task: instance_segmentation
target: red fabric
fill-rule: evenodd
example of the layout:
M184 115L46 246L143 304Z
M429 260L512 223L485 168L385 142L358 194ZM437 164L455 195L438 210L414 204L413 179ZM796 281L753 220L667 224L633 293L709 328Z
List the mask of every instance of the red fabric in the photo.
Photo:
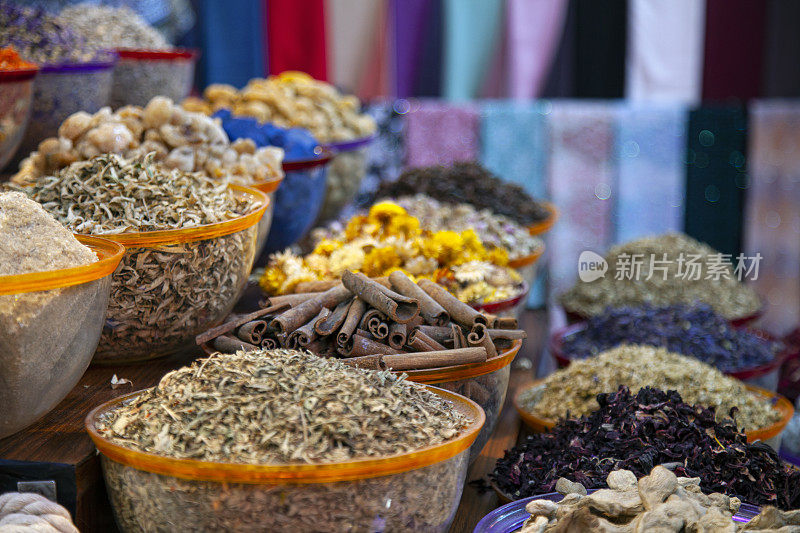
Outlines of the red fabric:
M707 0L706 9L706 30L703 75L703 100L749 99L761 96L767 2L747 0Z
M315 79L327 81L327 60L325 30L324 0L267 0L267 50L269 61L269 74L277 74L289 70L304 71Z

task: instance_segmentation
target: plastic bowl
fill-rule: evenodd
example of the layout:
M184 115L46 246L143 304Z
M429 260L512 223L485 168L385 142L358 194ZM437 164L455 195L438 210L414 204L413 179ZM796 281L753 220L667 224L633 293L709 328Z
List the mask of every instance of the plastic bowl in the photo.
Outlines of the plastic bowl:
M248 213L228 221L184 229L103 235L127 247L121 266L112 278L112 289L105 326L93 363L114 364L149 360L180 351L193 345L195 336L218 323L228 315L244 289L253 264L257 234L257 226L269 204L268 197L259 191L231 184L237 195L253 197L255 208Z
M794 414L794 408L790 402L782 396L757 386L745 384L747 389L762 398L771 402L774 408L779 411L781 417L779 421L762 429L745 432L748 442L760 440L771 446L777 451L780 447L781 434ZM533 382L527 387L521 389L516 395L513 400L514 405L520 417L528 428L537 433L547 432L555 426L556 422L552 420L539 417L529 412L522 407L520 400L521 395L527 391L537 387L542 388L544 380L540 379Z
M155 96L165 96L176 102L180 102L189 95L193 84L195 67L198 56L197 50L180 49L170 50L116 49L119 59L114 68L110 104L114 109L127 105L145 106Z
M284 161L283 168L285 176L282 185L275 192L275 206L272 224L265 247L267 253L282 251L304 237L312 227L318 215L325 196L326 178L334 153L324 148L318 157L306 160Z
M788 346L777 354L772 361L766 364L724 373L748 384L763 388L773 392L777 391L780 372L784 362L797 354L796 350ZM564 341L565 337L578 333L586 328L586 322L579 322L556 330L550 337L549 350L556 361L559 368L563 368L569 365L573 357L564 351ZM769 341L778 342L777 338L764 331L747 327L747 331L760 338Z
M34 80L39 68L24 69L7 71L0 71L0 170L2 170L16 152L22 142L24 133L29 122L33 91Z
M436 393L452 401L458 410L470 417L472 423L462 435L439 445L379 459L364 459L345 463L256 465L210 462L187 459L173 459L124 448L105 439L95 430L98 417L141 393L134 393L111 401L93 410L86 418L86 428L100 452L106 484L118 526L124 532L161 529L176 531L402 531L443 532L449 528L460 499L466 475L468 449L478 434L485 419L483 412L474 402L447 391L431 388Z
M464 396L476 402L485 412L486 422L470 449L469 459L471 463L479 454L491 436L499 419L499 415L505 400L510 374L510 366L522 345L522 340L516 340L509 349L482 363L473 363L444 368L405 371L411 381L436 386Z
M549 202L542 202L543 207L551 214L543 221L537 222L528 226L528 230L531 235L542 235L548 232L553 227L559 216L559 212L556 206Z
M315 225L321 225L337 217L343 208L354 200L367 170L367 153L368 147L377 136L371 136L353 140L331 143L325 146L335 152L327 177L325 198Z
M518 531L530 516L525 509L526 505L531 501L537 499L543 499L558 502L564 497L558 493L548 493L514 501L496 509L485 516L476 526L472 533L510 533ZM738 512L733 517L733 521L741 523L747 523L760 513L760 507L743 502ZM587 493L592 494L597 489L589 489Z
M488 303L476 304L470 304L473 308L483 312L495 315L499 317L509 317L518 318L525 306L530 289L530 285L526 282L523 282L522 291L518 294L511 298Z
M257 190L265 194L269 200L269 204L258 224L257 231L256 250L254 258L256 260L260 257L264 249L270 231L274 213L275 199L275 193L285 177L281 176L280 178L252 183L249 187Z
M31 118L18 154L23 157L35 150L41 141L50 137L56 137L61 123L70 115L79 111L94 113L107 104L111 93L113 72L116 56L111 53L106 60L77 64L43 65L34 82Z
M124 254L124 246L102 238L79 236L78 240L93 250L99 258L97 262L73 268L11 276L0 276L0 328L6 329L0 337L0 439L8 436L28 426L50 411L72 390L88 367L100 337L111 287L111 276Z

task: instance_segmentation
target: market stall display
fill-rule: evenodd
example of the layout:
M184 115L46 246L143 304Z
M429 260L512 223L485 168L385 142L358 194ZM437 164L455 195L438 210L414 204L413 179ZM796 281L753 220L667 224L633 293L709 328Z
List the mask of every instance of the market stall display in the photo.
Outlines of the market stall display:
M796 351L763 332L756 330L732 327L728 320L718 314L707 304L677 304L658 308L650 305L609 309L602 314L592 317L586 323L578 323L555 332L551 338L550 349L560 367L566 366L573 360L586 358L622 344L641 344L666 347L673 352L692 357L709 364L727 374L747 382L773 391L777 390L779 371L784 360Z
M746 436L732 420L703 404L686 403L679 393L673 390L666 392L646 386L634 394L622 385L618 390L596 396L597 409L587 416L564 418L550 431L531 435L520 445L507 451L490 476L496 486L512 499L550 492L562 476L576 481L588 488L601 488L612 471L622 469L631 470L638 478L648 474L653 465L669 464L678 476L700 477L700 487L706 492L719 492L759 505L773 505L785 510L800 507L800 471L782 462L775 450L761 442L748 443Z
M29 121L33 94L33 87L34 79L38 71L37 65L22 59L13 47L0 48L0 171L14 155L22 142Z
M230 85L212 84L203 92L203 99L189 98L183 104L186 109L211 114L221 109L230 109L234 115L252 117L263 123L271 123L282 128L300 128L308 130L319 143L335 151L336 155L333 160L327 178L326 196L320 211L319 221L324 221L336 216L345 205L352 201L366 172L366 146L372 141L377 125L369 115L360 112L360 103L355 96L341 94L333 85L314 79L303 73L295 72L286 72L266 79L253 79L240 91Z
M62 400L78 381L88 366L100 338L111 287L111 276L123 255L123 247L108 240L88 237L76 238L38 204L15 192L0 193L0 351L3 355L0 365L0 403L3 407L0 419L0 438L13 434L37 420Z
M258 223L268 205L268 199L257 190L229 186L200 173L191 173L157 164L153 153L131 160L111 154L72 164L52 176L43 176L22 190L75 232L106 236L128 247L119 270L114 274L106 324L94 362L110 362L141 360L164 355L186 347L194 336L227 315L243 290L254 259Z
M245 531L264 526L264 516L269 516L271 531L369 529L379 518L385 530L422 531L447 531L465 481L468 448L483 423L483 412L472 402L454 394L413 384L384 372L353 368L332 360L288 349L215 355L165 375L158 387L103 405L87 417L86 426L103 456L103 467L118 524L123 531L135 531L147 524L171 524L184 530L207 529ZM229 442L229 431L237 433L236 442Z
M460 300L472 304L485 304L519 296L527 290L520 275L508 266L508 251L499 248L487 249L473 230L431 232L421 226L419 220L411 216L401 207L389 201L373 205L368 214L355 216L348 222L345 231L331 238L320 240L311 254L301 257L288 252L272 255L260 282L261 286L270 296L304 291L306 287L326 287L335 284L345 270L357 270L371 277L382 277L399 270L417 279L428 279L443 285Z
M752 317L760 311L762 302L754 290L741 282L730 260L712 248L684 234L673 233L636 240L609 249L604 259L608 267L608 274L591 282L577 281L575 285L559 297L559 301L567 312L583 318L601 314L609 307L620 307L647 304L662 306L680 303L690 304L700 302L710 305L716 312L732 321Z

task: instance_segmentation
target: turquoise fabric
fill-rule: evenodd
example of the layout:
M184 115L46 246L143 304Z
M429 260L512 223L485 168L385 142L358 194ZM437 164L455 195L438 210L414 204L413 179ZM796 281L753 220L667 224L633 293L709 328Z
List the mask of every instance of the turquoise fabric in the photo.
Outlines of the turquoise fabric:
M444 0L444 54L443 77L443 96L449 99L458 100L477 98L491 66L491 62L495 56L495 50L501 43L503 0Z

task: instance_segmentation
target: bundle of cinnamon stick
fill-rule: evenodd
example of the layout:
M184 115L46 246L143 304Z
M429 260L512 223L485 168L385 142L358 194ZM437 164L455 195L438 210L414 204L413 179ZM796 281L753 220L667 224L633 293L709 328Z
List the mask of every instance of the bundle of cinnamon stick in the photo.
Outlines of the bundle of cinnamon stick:
M456 298L440 285L424 279L417 284L401 272L394 272L387 278L371 279L359 273L346 271L340 283L321 291L270 297L263 308L247 315L232 316L230 320L197 336L197 343L225 352L278 347L307 350L318 355L343 358L344 362L356 366L377 369L410 370L446 367L469 363L483 362L510 348L515 340L526 338L526 333L518 328L516 319L498 317L477 311Z

